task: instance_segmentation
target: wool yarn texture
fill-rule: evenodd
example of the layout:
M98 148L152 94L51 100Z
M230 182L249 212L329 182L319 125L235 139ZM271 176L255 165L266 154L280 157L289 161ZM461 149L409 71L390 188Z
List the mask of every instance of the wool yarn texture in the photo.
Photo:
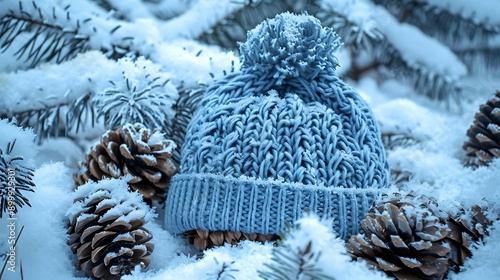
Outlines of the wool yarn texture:
M333 218L333 228L342 239L359 232L359 224L381 192L390 183L388 167L377 124L369 107L354 89L339 79L334 72L339 63L333 53L341 46L340 37L331 29L322 27L319 20L306 14L283 13L265 21L249 32L246 42L240 44L241 69L213 83L207 90L195 115L189 124L184 144L181 151L181 171L171 179L166 205L165 226L171 233L179 233L199 228L212 231L227 230L249 233L277 234L298 219L306 212L314 213L322 218Z

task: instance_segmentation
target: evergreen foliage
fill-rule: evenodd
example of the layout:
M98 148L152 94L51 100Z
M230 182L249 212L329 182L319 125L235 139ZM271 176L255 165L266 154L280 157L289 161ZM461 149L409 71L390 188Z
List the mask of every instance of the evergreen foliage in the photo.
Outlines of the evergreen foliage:
M15 155L12 152L16 143L15 139L13 142L9 142L5 148L0 148L0 219L5 211L11 217L18 212L18 208L26 205L31 206L30 202L22 192L34 192L33 173L34 170L26 167L22 165L23 157Z
M182 147L186 133L187 127L197 108L206 90L206 85L201 84L199 88L185 88L181 86L178 90L179 94L179 97L176 103L173 107L176 113L170 125L170 131L171 139L176 143L178 147ZM180 153L180 148L174 150L172 158L174 162L178 165L180 165L181 156Z
M13 45L19 35L30 33L31 37L24 41L19 49L14 53L19 60L24 59L29 63L29 67L33 67L43 62L54 61L57 63L73 58L77 53L83 52L89 49L88 41L88 37L79 33L79 21L76 28L69 28L58 24L47 19L39 6L33 1L33 7L36 11L35 15L24 11L22 2L19 2L19 10L10 10L0 21L0 48L4 51ZM52 15L52 19L56 21L57 17L54 9ZM70 20L70 13L67 11L67 19Z
M291 8L290 1L282 1L264 0L262 1L250 1L232 13L228 15L221 21L198 37L198 39L205 43L218 45L228 49L237 49L238 45L237 42L245 42L247 31L252 29L266 18L271 18L275 15L286 11Z
M271 259L272 263L264 264L270 271L260 271L260 276L264 279L275 279L279 280L300 279L314 279L331 280L335 279L322 273L322 270L315 265L320 255L310 251L312 242L310 240L305 248L291 248L290 246L284 245L273 250Z
M259 271L259 276L263 279L274 279L279 280L300 279L305 280L309 279L328 280L333 280L336 279L327 275L316 265L319 257L321 256L321 252L315 252L311 250L313 240L308 241L304 247L296 247L286 242L286 238L291 234L290 228L288 231L282 234L282 240L278 241L278 247L273 248L271 262L263 264L268 269L266 270Z
M168 120L164 114L160 114L168 104L168 96L164 93L164 88L168 81L159 81L160 77L156 77L148 81L143 87L139 88L131 82L128 78L124 77L123 85L110 81L113 87L98 94L97 102L96 106L99 113L97 117L103 116L106 127L110 129L115 129L128 123L140 123L150 128L158 128L167 127Z

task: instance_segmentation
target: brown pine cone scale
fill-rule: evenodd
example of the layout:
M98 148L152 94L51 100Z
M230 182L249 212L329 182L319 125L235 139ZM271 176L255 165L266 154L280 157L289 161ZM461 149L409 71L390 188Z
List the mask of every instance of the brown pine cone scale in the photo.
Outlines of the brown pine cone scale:
M139 124L134 125L127 125L114 131L109 131L102 136L100 142L92 147L90 153L86 155L86 159L79 173L73 175L77 186L82 185L91 180L98 181L107 178L119 178L126 175L132 175L129 185L132 190L140 192L143 196L145 201L151 205L152 200L164 201L167 188L171 177L177 172L178 168L170 159L176 144L163 137L159 138L157 133L149 130Z
M445 224L428 209L422 209L409 203L393 200L374 207L369 212L361 224L364 234L352 236L346 246L349 255L355 259L365 261L372 268L384 271L389 275L399 279L443 279L447 271L448 261L446 257L450 250L443 241L448 232Z
M239 232L229 231L212 231L200 229L196 229L184 233L188 242L196 247L197 249L202 250L224 245L226 243L233 245L237 245L241 241L247 240L254 241L258 241L263 243L267 241L274 241L279 239L279 235L270 234L266 235L257 233L249 234Z
M487 165L492 159L500 157L500 91L484 104L480 106L480 111L475 116L473 124L466 133L469 138L469 140L462 145L466 152L466 165L473 166L478 166Z
M487 227L491 225L491 222L485 216L482 208L476 205L467 212L463 209L460 213L460 216L452 217L454 216L448 216L447 225L449 229L449 233L445 240L448 244L451 250L448 256L450 268L456 272L460 272L460 267L464 265L466 259L472 256L472 252L470 250L470 246L473 242L477 242L481 240L488 234Z
M67 242L76 259L75 266L84 272L86 276L101 279L119 279L123 275L128 274L138 265L145 269L150 264L149 257L155 247L149 242L152 238L151 232L144 227L145 218L137 213L143 213L145 205L137 205L126 200L117 198L113 191L99 189L89 195L76 200L74 206L77 210L70 217L68 232L69 237ZM129 193L131 197L137 194ZM127 218L129 214L134 218Z

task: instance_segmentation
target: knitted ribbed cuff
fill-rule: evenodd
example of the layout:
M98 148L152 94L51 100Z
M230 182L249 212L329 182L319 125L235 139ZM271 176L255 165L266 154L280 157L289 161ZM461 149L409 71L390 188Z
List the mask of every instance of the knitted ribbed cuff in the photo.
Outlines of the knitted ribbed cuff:
M277 234L288 225L291 225L306 212L316 213L320 218L334 218L333 228L341 238L347 238L359 232L358 226L373 203L378 197L380 190L375 188L363 189L351 189L335 187L326 187L251 178L206 174L176 174L170 182L166 207L165 224L168 230L173 233L179 233L198 228L214 231L219 230L228 230L248 233Z

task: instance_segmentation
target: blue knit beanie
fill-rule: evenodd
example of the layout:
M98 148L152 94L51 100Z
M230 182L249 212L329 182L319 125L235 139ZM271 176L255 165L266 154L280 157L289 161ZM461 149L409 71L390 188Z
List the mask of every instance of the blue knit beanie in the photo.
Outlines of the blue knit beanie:
M262 23L248 33L248 40L240 46L242 69L214 83L207 91L197 112L189 124L181 155L181 172L172 178L167 198L165 223L168 230L178 233L199 228L212 231L225 230L247 233L276 234L299 218L306 210L325 218L334 218L334 229L342 239L358 232L358 226L381 190L389 185L388 167L378 128L370 110L354 89L342 82L334 73L337 61L333 54L341 44L335 32L328 28L322 28L320 22L312 16L284 13Z

